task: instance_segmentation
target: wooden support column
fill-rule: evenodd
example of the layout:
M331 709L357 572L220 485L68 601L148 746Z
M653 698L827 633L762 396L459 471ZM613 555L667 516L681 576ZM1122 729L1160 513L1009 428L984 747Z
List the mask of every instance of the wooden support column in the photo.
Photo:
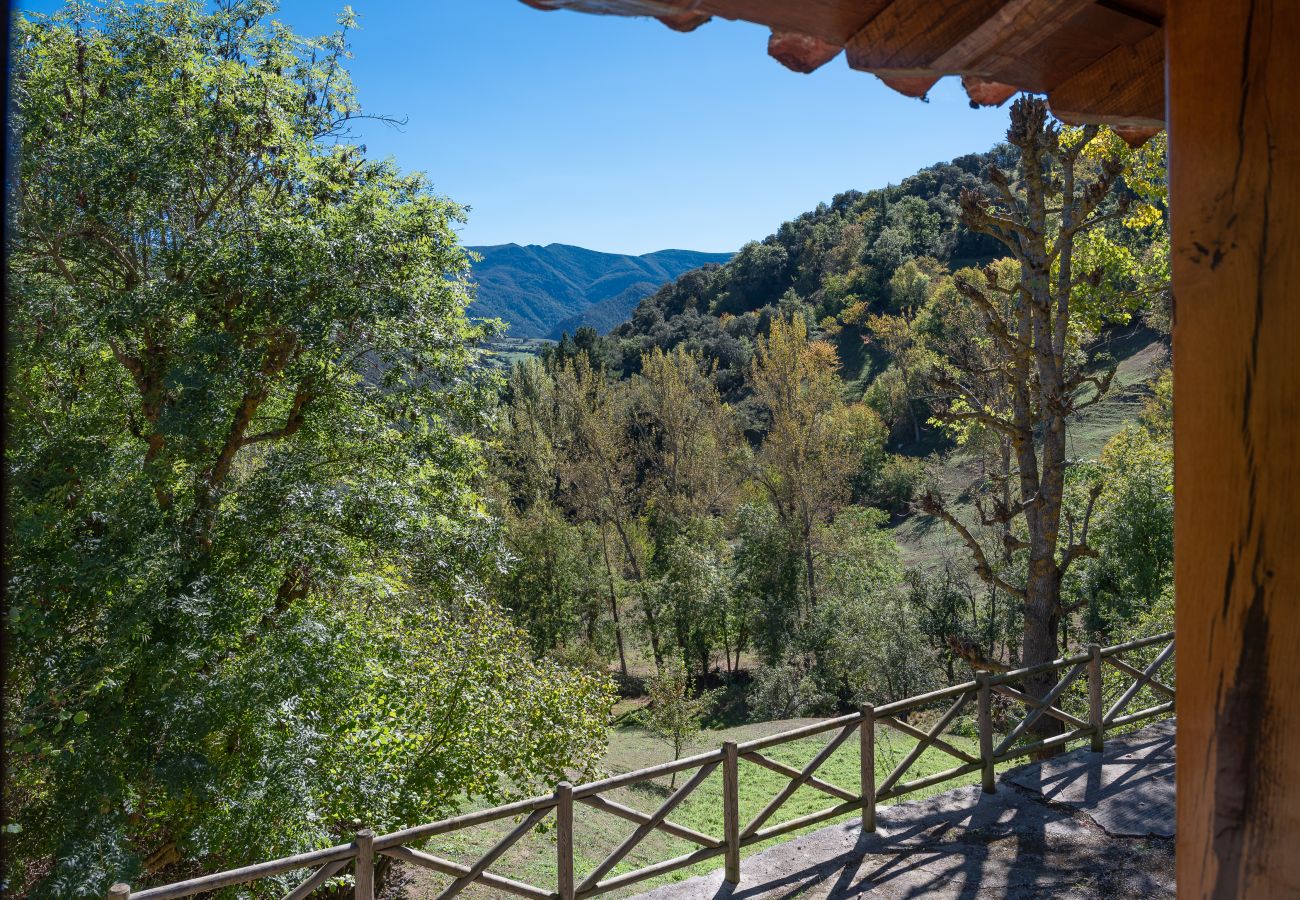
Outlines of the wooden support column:
M1269 898L1300 895L1300 517L1300 53L1300 4L1290 0L1169 0L1165 19L1175 319L1174 329L1177 641L1177 881L1179 897Z

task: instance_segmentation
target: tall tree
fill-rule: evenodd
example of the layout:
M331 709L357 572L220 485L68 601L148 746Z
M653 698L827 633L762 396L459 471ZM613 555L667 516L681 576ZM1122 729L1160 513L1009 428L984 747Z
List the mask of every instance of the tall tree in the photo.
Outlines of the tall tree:
M753 467L753 475L765 491L781 522L796 539L804 565L803 621L807 621L818 600L815 534L818 525L828 520L849 498L850 480L860 466L865 451L871 444L883 442L883 427L874 412L860 404L847 404L842 397L836 352L829 343L809 339L803 316L773 319L768 338L760 341L751 376L755 395L770 416L767 431Z
M993 237L1006 247L1017 264L1013 280L1000 279L998 269L988 268L983 284L960 276L954 285L980 312L990 345L978 367L968 358L954 358L936 381L949 402L941 415L951 422L972 421L1006 436L1013 455L1016 486L1008 502L996 502L986 524L1022 522L1023 537L1008 530L1003 537L1011 548L1026 555L1023 580L993 565L976 535L932 492L921 500L922 509L943 519L959 533L973 555L978 576L1023 602L1024 626L1021 662L1030 666L1056 658L1062 616L1061 581L1075 560L1096 553L1088 542L1090 520L1099 487L1093 491L1078 518L1062 515L1067 465L1067 422L1081 410L1098 402L1109 388L1114 369L1099 370L1081 349L1080 332L1088 322L1105 321L1113 295L1092 293L1092 309L1079 302L1083 287L1099 287L1104 273L1097 267L1082 266L1079 253L1088 233L1128 213L1128 195L1114 191L1126 166L1120 152L1085 160L1082 154L1100 134L1096 125L1062 134L1042 100L1022 96L1012 107L1008 139L1020 152L1014 184L995 166L988 173L996 198L968 191L962 195L962 221L973 231ZM1057 677L1048 673L1028 679L1026 687L1035 697L1047 694ZM1043 717L1042 732L1054 732L1053 720Z
M358 821L383 829L448 812L468 793L495 797L593 759L603 741L603 682L527 658L516 631L475 595L496 541L477 490L486 390L471 364L479 331L466 321L467 260L454 231L461 209L391 162L375 162L345 139L356 108L346 70L344 32L305 41L269 19L272 4L245 0L218 5L169 0L17 19L13 76L17 169L9 260L10 361L7 505L14 524L4 546L10 605L5 720L11 835L7 887L38 896L101 896L114 876L142 882L332 842ZM546 741L517 740L523 722L546 730Z

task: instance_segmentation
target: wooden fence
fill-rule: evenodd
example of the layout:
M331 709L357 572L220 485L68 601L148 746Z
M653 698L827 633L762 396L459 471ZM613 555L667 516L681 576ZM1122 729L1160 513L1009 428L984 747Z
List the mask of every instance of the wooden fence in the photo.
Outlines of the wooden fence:
M355 900L374 900L375 855L388 856L453 877L438 899L453 898L472 883L535 900L582 900L721 856L727 882L738 883L742 848L859 810L865 831L875 831L876 804L979 771L984 792L994 792L996 764L1084 738L1099 752L1106 731L1173 711L1175 690L1156 677L1174 653L1174 635L1166 633L1106 648L1093 645L1085 652L1040 665L994 674L979 674L975 680L921 695L741 743L728 742L716 750L582 785L559 784L553 793L379 836L367 829L357 833L353 842L137 892L121 882L110 889L109 900L173 900L305 869L315 870L283 899L300 900L352 867ZM492 873L487 869L533 828L553 814L556 818L556 886L548 890ZM575 802L635 823L636 828L591 871L579 875L574 868L573 823ZM489 822L522 816L517 825L472 865L462 865L412 847L434 837ZM669 814L720 766L723 778L723 834L716 837L670 821ZM790 780L752 820L742 824L739 815L739 762L744 760L782 775ZM648 814L603 796L618 788L689 770L695 773ZM655 829L699 846L690 853L615 875L610 873ZM820 779L816 774L827 758L856 735L860 750L860 784L855 792ZM875 735L880 724L916 739L916 744L877 785ZM807 765L800 770L763 755L769 748L828 732L835 734ZM838 802L824 809L776 824L767 824L792 795L806 785ZM944 739L944 733L974 700L977 712L978 756ZM929 747L951 756L957 765L922 777L902 780ZM1039 701L1013 686L1028 676L1048 671L1062 673L1055 687ZM995 732L994 695L1000 695L1025 714L1000 737ZM1108 708L1103 704L1103 667L1122 673L1127 684ZM1044 714L1063 722L1066 730L1047 739L1024 740ZM1078 705L1073 715L1064 708L1063 697L1081 677L1087 684L1086 715ZM927 730L906 721L907 714L948 704ZM1122 655L1164 644L1145 667L1129 663ZM1164 701L1133 712L1124 712L1142 689Z

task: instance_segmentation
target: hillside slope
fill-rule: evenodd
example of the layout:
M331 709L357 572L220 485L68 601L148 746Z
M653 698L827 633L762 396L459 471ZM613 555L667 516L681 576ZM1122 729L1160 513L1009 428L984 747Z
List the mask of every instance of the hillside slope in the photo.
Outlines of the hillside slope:
M562 330L574 331L581 325L591 324L603 332L623 321L641 299L687 271L709 264L725 263L733 254L670 249L637 256L601 252L564 244L525 245L511 244L471 247L481 258L472 268L478 294L469 311L472 316L500 318L508 323L511 338L559 337Z

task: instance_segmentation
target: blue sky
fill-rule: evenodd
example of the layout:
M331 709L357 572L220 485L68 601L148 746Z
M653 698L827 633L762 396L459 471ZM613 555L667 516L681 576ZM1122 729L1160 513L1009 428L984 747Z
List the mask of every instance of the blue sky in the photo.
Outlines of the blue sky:
M897 95L868 74L850 71L841 56L810 76L790 72L766 55L766 28L717 19L688 34L675 33L654 20L537 11L514 0L353 0L362 28L353 34L353 75L364 111L406 118L401 129L368 122L357 130L371 155L394 156L404 168L425 170L439 191L472 208L461 236L469 244L566 242L605 251L640 253L669 247L723 252L770 233L782 222L849 188L867 189L900 180L923 165L988 148L1006 132L1005 109L971 110L956 79L944 79L926 104ZM278 16L303 34L330 31L340 4L324 0L286 0ZM48 11L58 3L27 2L23 7Z

